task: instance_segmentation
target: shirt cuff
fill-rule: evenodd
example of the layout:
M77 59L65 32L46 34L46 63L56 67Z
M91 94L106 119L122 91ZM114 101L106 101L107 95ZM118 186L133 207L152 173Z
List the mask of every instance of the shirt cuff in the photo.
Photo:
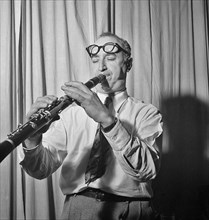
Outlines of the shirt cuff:
M113 149L113 150L118 151L122 151L126 145L129 141L130 140L130 136L126 129L123 127L119 119L118 119L115 125L109 132L105 132L103 133L111 145Z
M24 142L22 143L22 147L24 151L24 153L31 153L38 150L40 145L41 144L39 144L32 148L27 148Z

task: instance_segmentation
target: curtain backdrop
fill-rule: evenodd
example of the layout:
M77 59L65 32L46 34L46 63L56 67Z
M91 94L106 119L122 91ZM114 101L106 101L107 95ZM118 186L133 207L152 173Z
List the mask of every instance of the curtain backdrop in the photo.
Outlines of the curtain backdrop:
M133 69L128 73L127 88L130 95L155 105L160 109L164 117L164 132L162 148L162 164L160 173L153 186L155 191L156 210L165 215L172 215L181 216L183 207L193 216L195 210L202 210L199 212L209 214L209 156L208 133L209 64L208 53L209 4L207 0L62 0L12 0L0 2L0 135L1 141L5 140L8 134L16 129L19 123L25 123L25 115L36 98L48 94L52 94L59 97L64 96L60 88L65 81L76 80L84 82L92 77L89 67L90 61L85 49L100 34L105 31L111 31L128 40L132 47ZM43 180L36 180L28 176L20 167L18 156L18 147L0 163L0 219L51 219L59 219L63 204L64 198L59 187L59 170L50 177ZM197 209L192 201L196 201L199 197L203 203Z

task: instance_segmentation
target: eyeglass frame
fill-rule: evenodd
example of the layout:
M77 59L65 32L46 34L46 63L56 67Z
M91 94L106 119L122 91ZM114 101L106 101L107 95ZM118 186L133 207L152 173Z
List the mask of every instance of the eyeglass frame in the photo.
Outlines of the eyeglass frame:
M99 46L95 44L90 45L87 47L86 48L87 51L90 57L92 57L98 54L101 49L102 48L105 53L109 54L113 54L118 53L122 51L128 55L129 58L131 54L131 53L122 48L118 43L108 42L107 43L103 44L105 45ZM112 44L114 49L115 45L118 49L118 51L116 52L106 52L104 49L107 44ZM98 47L98 52L95 54L91 54L89 50L90 46L91 47L94 46Z

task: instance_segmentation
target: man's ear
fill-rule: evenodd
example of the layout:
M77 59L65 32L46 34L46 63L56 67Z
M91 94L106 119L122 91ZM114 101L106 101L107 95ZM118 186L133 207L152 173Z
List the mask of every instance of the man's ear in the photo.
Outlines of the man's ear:
M127 68L127 72L130 71L131 67L132 69L132 64L133 60L130 56L125 62Z

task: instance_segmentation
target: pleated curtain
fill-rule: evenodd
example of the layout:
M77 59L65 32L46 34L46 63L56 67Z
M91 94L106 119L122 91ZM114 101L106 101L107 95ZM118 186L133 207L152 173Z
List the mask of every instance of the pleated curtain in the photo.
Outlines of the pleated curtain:
M51 94L60 97L64 95L60 88L66 81L75 80L85 82L93 76L90 70L90 60L84 48L95 41L97 36L103 32L108 31L115 33L128 41L132 47L133 67L127 77L127 89L130 95L154 105L160 109L164 115L165 124L162 148L162 155L178 155L176 151L183 153L181 165L187 168L185 172L194 166L200 182L206 185L208 184L208 164L209 156L208 133L209 67L208 50L209 5L208 0L71 0L1 0L0 5L0 137L0 142L6 139L8 134L16 129L18 124L26 122L25 116L31 105L38 97ZM36 180L27 175L20 167L17 148L0 164L0 219L59 219L63 204L64 198L59 187L59 170L47 179L41 180ZM178 160L167 160L175 173L178 164ZM186 174L188 179L182 180L184 184L194 173L190 172ZM195 162L187 164L188 160Z

